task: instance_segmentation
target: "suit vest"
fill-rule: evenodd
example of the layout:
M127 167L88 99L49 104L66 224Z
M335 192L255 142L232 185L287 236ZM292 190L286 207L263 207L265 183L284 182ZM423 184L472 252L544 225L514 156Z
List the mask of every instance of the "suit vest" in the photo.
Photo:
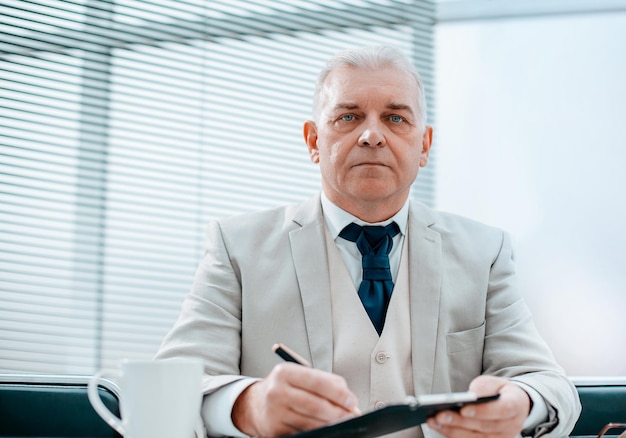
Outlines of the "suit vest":
M333 372L344 377L350 388L358 397L360 410L365 411L383 407L387 404L402 402L409 396L414 395L411 349L411 340L408 259L407 245L403 245L399 270L390 302L384 327L382 333L379 337L364 308L339 252L330 234L326 230L326 235L330 280L333 332ZM420 428L416 427L387 436L397 438L422 437Z

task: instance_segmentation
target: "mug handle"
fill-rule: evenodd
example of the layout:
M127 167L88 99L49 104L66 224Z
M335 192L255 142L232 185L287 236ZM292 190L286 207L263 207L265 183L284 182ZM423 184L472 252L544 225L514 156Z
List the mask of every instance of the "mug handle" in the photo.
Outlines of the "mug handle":
M206 432L202 418L199 418L195 426L194 433L194 437L197 438L205 438L206 436Z
M98 391L98 384L104 373L101 371L91 377L88 383L88 398L92 406L98 415L111 427L116 431L123 436L125 435L125 431L122 425L122 421L105 406L100 397Z

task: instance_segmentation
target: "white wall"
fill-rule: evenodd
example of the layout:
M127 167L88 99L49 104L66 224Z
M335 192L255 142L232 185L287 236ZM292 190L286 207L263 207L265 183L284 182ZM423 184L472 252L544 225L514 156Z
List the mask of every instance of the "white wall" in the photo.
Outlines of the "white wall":
M626 12L445 23L437 25L436 127L437 206L510 230L516 244L518 269L524 294L535 316L537 326L570 376L626 376L626 27Z

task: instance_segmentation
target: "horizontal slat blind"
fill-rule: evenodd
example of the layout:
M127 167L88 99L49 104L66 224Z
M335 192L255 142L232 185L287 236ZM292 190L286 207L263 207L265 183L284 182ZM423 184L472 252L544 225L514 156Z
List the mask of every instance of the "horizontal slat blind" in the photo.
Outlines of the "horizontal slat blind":
M320 189L318 170L309 160L301 132L303 121L309 118L315 77L327 58L337 50L353 46L380 44L395 45L414 59L432 95L432 2L423 1L304 2L300 1L81 1L10 1L0 4L1 23L0 200L0 371L67 373L91 373L99 367L112 368L120 358L150 358L178 314L200 256L206 220L301 200ZM427 171L420 176L412 196L431 203L434 177Z

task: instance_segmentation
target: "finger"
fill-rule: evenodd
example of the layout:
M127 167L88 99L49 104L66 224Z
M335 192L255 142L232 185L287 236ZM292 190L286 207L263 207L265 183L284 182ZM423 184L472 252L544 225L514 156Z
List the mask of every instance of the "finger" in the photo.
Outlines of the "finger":
M478 397L482 397L492 395L499 392L502 387L510 382L506 379L499 377L485 375L481 375L473 379L469 386L469 391L475 393Z
M285 392L285 399L289 401L289 409L295 414L306 418L310 422L317 422L325 424L329 422L345 418L352 415L349 411L317 393L302 389L298 387L289 387Z
M310 416L309 413L302 409L294 409L290 407L285 413L280 416L280 420L282 423L281 429L283 434L289 433L290 434L318 428L322 427L328 424L330 420L322 419L324 418ZM321 415L318 411L317 415Z
M433 430L446 437L447 438L506 438L498 434L488 434L484 432L468 430L454 426L445 425L431 424L432 419L427 421L428 426Z
M281 364L275 368L281 379L284 379L291 386L313 394L339 407L348 412L353 412L358 404L357 398L348 387L344 378L334 374L322 371L291 364Z
M503 420L488 420L468 419L455 412L449 411L445 411L440 413L436 416L427 420L428 426L449 438L462 437L466 438L473 437L499 437L516 436L519 431L512 427L509 421Z
M343 379L337 379L332 374L310 369L295 364L280 364L270 373L263 383L265 405L267 409L265 418L268 427L264 429L274 431L269 435L283 435L320 427L330 422L343 419L350 415L348 410L327 398L324 390L330 381L332 387L338 384L347 386Z
M289 428L290 433L294 433L321 427L327 425L328 423L346 419L354 415L344 409L312 393L293 388L287 392L286 398L290 401L284 412L278 416L283 424L282 429Z
M478 391L493 391L496 387L501 396L497 400L484 403L465 406L460 410L461 416L469 418L476 418L486 420L512 419L517 418L524 418L528 415L530 406L530 400L528 395L522 388L515 384L504 379L497 379L502 381L500 382L491 381L489 384L475 390ZM471 384L469 389L474 390ZM488 395L484 393L480 395Z

